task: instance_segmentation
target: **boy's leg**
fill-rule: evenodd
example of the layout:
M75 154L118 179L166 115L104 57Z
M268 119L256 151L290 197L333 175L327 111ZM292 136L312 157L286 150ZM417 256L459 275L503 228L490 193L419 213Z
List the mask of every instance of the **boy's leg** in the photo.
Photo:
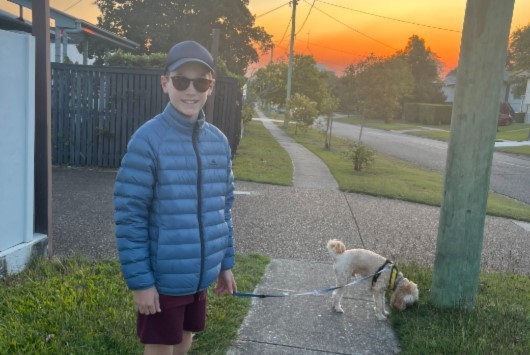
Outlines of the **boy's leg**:
M148 344L146 344L144 348L144 355L173 355L173 352L174 346L172 345Z
M191 347L192 343L193 334L192 332L184 331L182 335L182 340L179 344L175 345L148 344L145 344L144 351L144 355L186 355Z
M182 341L178 344L173 347L173 354L171 355L186 355L191 347L192 345L192 339L193 337L192 332L186 331L184 331L182 337Z

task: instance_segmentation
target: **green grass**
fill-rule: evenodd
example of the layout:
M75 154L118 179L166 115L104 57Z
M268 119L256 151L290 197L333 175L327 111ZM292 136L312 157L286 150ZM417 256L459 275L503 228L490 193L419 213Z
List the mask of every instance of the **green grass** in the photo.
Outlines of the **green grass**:
M526 156L530 156L530 146L526 145L528 146L510 147L496 148L496 150L509 153L522 155Z
M335 121L357 125L364 124L365 127L386 130L407 130L406 134L431 139L448 142L450 135L450 125L430 126L433 129L424 128L429 126L425 125L402 123L395 121L387 123L381 120L363 120L357 116L336 118ZM525 141L528 139L530 128L529 124L518 123L505 126L500 126L496 136L496 140ZM494 148L499 151L527 156L530 156L530 146L525 146L521 147L512 147Z
M90 260L77 257L67 260L40 260L27 270L0 282L0 354L140 354L143 347L139 342L135 334L135 315L132 293L128 291L122 277L119 264L116 260ZM208 295L208 312L207 329L195 337L192 354L224 354L237 334L238 329L250 306L250 300L227 296L218 299L211 290ZM264 269L269 260L257 255L237 256L234 274L240 291L252 292L264 273Z
M284 150L260 121L251 121L245 125L243 138L240 143L233 161L233 168L235 179L288 186L292 184L293 169L291 159L287 152Z
M407 277L417 283L420 290L420 298L418 305L399 313L395 312L391 317L391 322L400 342L404 354L530 354L530 280L529 276L494 273L481 273L477 303L474 310L470 312L435 308L431 303L429 290L432 282L432 273L430 269L403 265L399 267Z
M516 123L518 124L512 124L507 126L503 126L499 127L497 135L497 139L503 140L516 141L524 141L528 139L530 132L530 125L528 124Z
M310 129L304 133L294 134L294 129L290 128L285 131L299 143L303 145L323 160L337 181L342 191L353 192L398 199L438 206L440 206L443 186L443 177L441 173L422 168L416 165L379 153L378 152L374 163L369 169L358 172L354 171L351 162L344 158L343 154L349 147L350 142L333 136L331 152L323 148L323 139L322 134ZM521 220L530 221L530 205L519 202L494 193L490 193L487 206L487 214Z
M414 124L402 123L398 121L394 121L386 123L382 120L370 120L368 119L364 120L359 116L349 116L345 117L335 118L334 121L338 122L347 123L355 125L364 125L365 127L377 129L388 130L403 130L416 129L418 126Z

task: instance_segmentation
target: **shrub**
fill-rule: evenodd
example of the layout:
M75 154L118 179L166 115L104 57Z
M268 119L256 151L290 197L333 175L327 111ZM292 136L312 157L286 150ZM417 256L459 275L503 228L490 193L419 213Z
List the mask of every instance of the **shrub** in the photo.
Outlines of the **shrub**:
M244 124L251 122L252 118L254 115L254 110L252 104L245 102L243 106L242 113L242 120Z
M375 152L371 149L361 143L353 142L351 146L349 151L346 152L346 157L352 161L355 171L361 171L365 168L369 167L375 159Z
M415 103L405 103L404 106L402 119L406 122L419 122L419 104Z
M404 122L420 123L430 125L450 124L452 111L452 105L433 104L413 103L405 103L404 107L403 118Z
M112 66L142 67L163 68L165 67L166 59L166 53L153 53L149 55L145 54L139 55L126 52L119 50L115 52L105 55L104 60L105 65Z
M311 100L307 97L301 94L297 93L291 97L287 103L286 107L290 110L292 119L296 124L295 133L300 125L301 131L305 131L308 127L312 125L315 119L318 116L317 103Z
M519 123L524 123L526 113L524 112L516 112L513 117L514 121L514 122Z

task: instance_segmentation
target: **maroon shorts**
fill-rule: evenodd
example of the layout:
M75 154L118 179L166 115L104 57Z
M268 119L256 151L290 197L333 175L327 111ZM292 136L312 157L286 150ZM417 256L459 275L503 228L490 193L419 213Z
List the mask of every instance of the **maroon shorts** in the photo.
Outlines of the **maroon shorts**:
M137 314L137 334L143 344L153 344L174 345L178 344L182 341L183 331L198 332L203 330L205 326L206 316L206 290L196 294L184 296L173 296L159 295L159 299L161 308L161 312L150 315Z

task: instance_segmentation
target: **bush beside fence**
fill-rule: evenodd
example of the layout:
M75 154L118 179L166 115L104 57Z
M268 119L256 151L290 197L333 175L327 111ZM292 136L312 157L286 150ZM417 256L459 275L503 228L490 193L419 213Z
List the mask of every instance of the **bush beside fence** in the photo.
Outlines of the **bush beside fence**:
M405 122L426 124L431 125L451 124L452 105L436 104L414 103L404 103L403 118Z

